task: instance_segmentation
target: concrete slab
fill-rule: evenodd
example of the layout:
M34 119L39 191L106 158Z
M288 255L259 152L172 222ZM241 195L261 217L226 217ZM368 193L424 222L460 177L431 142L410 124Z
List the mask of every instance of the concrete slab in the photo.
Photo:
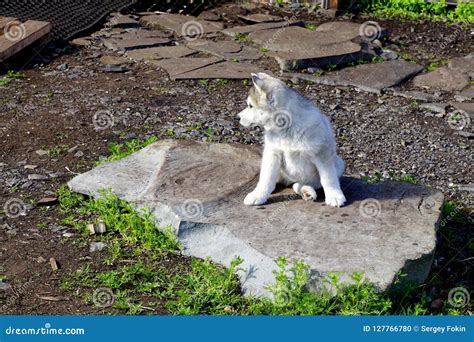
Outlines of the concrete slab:
M274 283L275 258L286 255L290 261L297 258L309 263L312 275L310 289L317 290L324 286L322 278L331 272L341 272L344 276L360 271L381 290L389 288L399 272L406 274L402 279L423 282L428 274L436 245L436 225L444 195L435 190L409 184L387 182L371 185L357 179L344 176L342 185L349 204L342 208L324 206L322 198L315 202L306 202L294 195L290 189L278 191L272 195L268 204L260 207L251 207L243 205L243 198L253 187L257 179L260 165L259 149L241 145L209 144L178 140L165 140L156 143L124 159L101 165L90 171L75 177L68 184L73 191L98 196L100 189L109 188L119 197L141 208L147 206L156 219L158 227L172 226L184 249L183 254L204 258L209 256L214 262L228 266L235 255L244 258L243 268L247 271L238 273L245 293L268 296L267 285Z
M318 77L306 74L288 74L287 77L294 77L321 84L340 86L353 86L368 92L379 94L385 89L390 87L397 86L423 70L421 66L398 59L379 63L363 64L352 67L348 67L338 71L329 73L328 75Z

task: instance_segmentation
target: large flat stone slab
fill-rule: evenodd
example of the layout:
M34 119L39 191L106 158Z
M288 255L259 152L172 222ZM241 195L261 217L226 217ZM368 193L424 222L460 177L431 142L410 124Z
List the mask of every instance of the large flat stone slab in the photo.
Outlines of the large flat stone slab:
M172 40L168 38L152 37L148 38L135 38L125 39L111 38L103 40L103 45L112 50L127 50L144 48L162 46L170 44Z
M296 26L292 26L280 31L274 29L254 32L249 34L249 38L255 43L271 51L267 54L275 58L278 62L282 70L293 70L311 67L323 67L329 64L339 65L358 60L366 55L362 52L362 48L361 44L353 42L349 39L353 36L338 33L337 31L333 32L325 32L312 31L302 27Z
M292 22L286 21L280 21L278 22L267 22L250 25L237 26L223 30L222 32L232 37L236 37L239 34L248 34L254 32L272 29L279 29L289 27L296 25L300 26L304 24L299 21Z
M163 14L157 15L145 16L141 18L141 23L150 27L161 27L173 31L178 35L183 36L190 36L188 37L199 36L205 34L217 32L224 28L223 24L220 22L201 20L193 16L189 16L177 14Z
M174 76L173 79L247 79L251 77L250 74L260 72L261 68L257 66L249 64L239 63L227 61L218 63L212 64L195 70L179 74Z
M334 36L338 37L339 40L351 40L359 37L365 40L372 40L384 38L388 36L388 32L383 28L379 26L376 22L367 22L363 24L356 23L350 22L342 22L335 21L331 22L324 23L318 26L315 31L323 33L328 33Z
M288 74L287 77L294 77L320 84L340 86L353 86L368 92L379 94L385 89L396 86L412 77L423 70L421 66L398 59L381 63L363 64L352 67L345 68L339 71L333 72L325 76L315 76L307 74Z
M243 258L246 271L238 273L245 292L257 295L269 295L265 286L274 282L275 259L280 256L302 259L309 264L312 273L311 288L316 289L322 287L322 278L331 272L340 272L344 275L361 272L381 290L387 289L395 281L398 271L408 275L402 279L422 282L427 277L433 257L436 239L436 227L443 195L435 190L403 183L389 182L373 185L345 176L341 182L349 205L342 208L325 206L321 195L317 202L307 202L294 195L290 189L279 190L272 195L268 204L258 207L245 206L242 201L246 193L252 190L257 179L260 165L259 149L241 145L209 144L178 140L165 140L156 143L124 159L101 165L90 171L76 177L67 184L73 191L96 196L101 188L111 188L116 195L134 204L139 208L147 206L155 217L160 228L170 224L184 248L183 254L199 257L210 257L214 262L228 266L235 255Z
M262 55L258 50L252 47L248 46L241 45L234 41L222 41L216 42L208 40L199 39L194 41L188 42L187 46L192 49L203 52L207 53L229 60L235 61L254 60L259 59Z
M222 60L222 59L216 57L204 58L198 58L184 57L182 58L175 58L165 59L157 61L153 60L149 62L161 68L165 69L168 73L171 79L176 79L177 76L181 74L193 71L218 62Z
M435 90L436 89L442 90L450 92L455 91L461 91L469 85L470 79L474 77L474 54L470 54L463 57L457 57L449 60L448 65L439 68L434 71L424 74L418 76L413 80L413 84L415 87L431 89Z
M131 50L126 53L127 57L137 61L150 60L156 60L168 58L175 58L186 57L197 52L184 46L180 45L178 46L169 46L157 47L141 49L137 49Z

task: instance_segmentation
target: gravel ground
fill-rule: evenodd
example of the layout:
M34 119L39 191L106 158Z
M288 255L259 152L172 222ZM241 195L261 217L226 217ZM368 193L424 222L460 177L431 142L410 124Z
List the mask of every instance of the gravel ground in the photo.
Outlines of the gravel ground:
M155 135L159 138L187 139L250 144L262 144L261 129L242 129L235 116L244 106L249 87L241 81L216 82L210 80L207 85L197 81L169 81L165 72L146 64L131 64L127 73L105 73L98 57L105 52L98 48L83 49L66 46L49 46L27 64L27 59L18 59L6 69L25 66L25 78L14 79L0 90L0 201L2 205L12 198L18 198L27 203L27 215L15 219L0 217L0 224L8 228L0 230L1 250L7 277L21 283L36 284L22 294L30 304L7 313L89 313L94 311L73 301L43 303L37 297L37 291L68 295L58 288L58 278L37 261L40 255L47 259L53 255L62 262L62 273L77 269L79 256L89 256L87 248L74 246L62 236L67 230L53 231L58 224L59 212L54 206L41 209L31 204L44 197L53 195L58 187L76 174L91 169L100 156L106 155L108 143ZM350 88L324 86L300 82L292 86L315 102L330 118L335 130L339 152L347 164L346 174L363 175L386 174L411 175L423 185L440 189L448 199L459 201L468 208L473 205L472 193L460 190L457 186L472 183L473 165L472 140L459 135L447 123L447 118L433 115L408 99L389 95L376 96ZM401 50L406 45L413 51L413 43L417 43L416 54L421 61L429 61L436 52L436 44L431 41L440 35L451 37L455 28L427 23L413 24L414 30L395 21L383 21ZM468 53L469 29L457 35L459 47L442 53L444 59ZM97 115L106 115L105 127L97 127ZM314 22L322 22L321 17L312 17ZM422 31L424 39L420 41L417 37ZM264 59L262 65L270 64L270 60Z

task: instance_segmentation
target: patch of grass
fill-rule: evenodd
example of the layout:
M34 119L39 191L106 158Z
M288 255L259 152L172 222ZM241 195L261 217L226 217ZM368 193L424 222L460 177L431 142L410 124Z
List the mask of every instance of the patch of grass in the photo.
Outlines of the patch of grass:
M394 171L389 171L385 176L378 172L375 172L373 175L369 176L363 176L360 178L370 184L374 184L379 183L385 181L395 181L408 183L413 184L418 184L418 182L414 176L407 174L401 174Z
M6 76L7 77L12 79L15 78L23 78L25 77L25 73L20 71L8 70Z
M239 42L240 43L247 43L249 40L248 34L245 34L237 32L235 35L235 40Z
M400 58L408 62L416 64L418 63L416 59L413 57L407 52L397 52Z
M251 81L248 79L244 79L243 81L242 79L242 84L245 86L249 86L251 85Z
M314 31L316 30L317 26L314 24L306 23L304 27L309 30Z
M420 20L442 21L459 22L474 23L474 4L468 0L464 1L460 0L455 8L451 9L447 4L445 0L441 0L436 2L427 2L424 0L364 0L359 4L362 9L373 12L377 16L386 16L396 18L408 18L415 21Z
M222 79L217 79L212 81L207 79L200 79L202 80L198 80L198 84L209 92L209 93L214 91L218 88L216 87L221 87L227 84L228 82L228 80Z
M205 132L205 133L207 137L206 138L206 142L212 142L214 138L214 132L212 128L210 127L209 126Z
M107 157L101 157L96 163L96 165L100 165L111 161L118 160L122 159L147 146L157 141L158 140L154 135L144 140L134 139L127 141L124 143L110 143L108 148L110 155Z
M439 60L430 63L425 67L425 71L430 72L434 71L440 67L445 65L448 63L447 60Z
M319 77L323 76L325 73L326 72L322 69L318 69L320 70L316 70L313 74L314 76Z
M68 150L68 146L64 145L58 145L47 150L48 155L51 157L57 157L64 154Z
M261 47L260 50L261 53L264 54L268 53L269 51L269 49L264 47Z
M6 78L2 79L0 79L0 87L3 87L9 84L10 82L10 80Z

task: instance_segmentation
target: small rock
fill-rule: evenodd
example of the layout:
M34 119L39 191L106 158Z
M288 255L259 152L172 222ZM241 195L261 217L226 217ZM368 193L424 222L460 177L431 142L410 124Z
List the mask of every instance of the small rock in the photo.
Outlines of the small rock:
M37 168L37 165L25 165L24 168L26 169L33 170Z
M3 282L0 281L0 290L7 291L5 290L9 290L13 287L10 284Z
M23 189L26 189L30 187L32 184L33 186L33 181L29 180L27 181L21 185L22 190Z
M107 65L102 69L104 72L117 73L121 73L129 71L130 70L126 67L121 65Z
M28 175L28 180L33 180L37 181L42 180L47 180L48 178L48 176L37 174L32 174Z
M52 269L54 271L58 270L59 268L57 261L56 262L55 258L50 258L49 262L50 261L51 270Z
M75 234L70 232L66 232L65 234L64 232L62 236L66 238L69 238L75 236Z
M100 62L105 65L119 65L124 64L128 62L128 59L123 57L119 57L110 55L105 55L101 57L100 58Z
M59 71L66 71L68 68L68 64L66 63L64 63L59 65L55 68Z
M104 223L102 222L100 222L96 224L89 224L88 223L87 228L91 234L95 234L104 233L106 232L106 227Z
M79 158L83 156L85 154L81 151L77 151L74 155L74 157Z
M91 45L91 42L89 37L83 37L81 38L77 38L70 41L70 44L78 46L87 46Z
M446 112L446 107L447 109L448 105L447 103L423 103L425 104L420 104L420 108L428 109L429 110L436 113L443 114L443 116Z
M40 156L46 155L49 153L45 150L37 150L34 152Z
M106 247L107 247L107 244L103 242L99 241L100 242L92 242L90 245L89 251L92 253L93 252L100 251Z
M38 207L39 206L46 206L56 204L58 202L58 198L56 197L45 197L41 199L37 202Z
M36 260L37 263L45 263L47 260L41 256L39 256Z

